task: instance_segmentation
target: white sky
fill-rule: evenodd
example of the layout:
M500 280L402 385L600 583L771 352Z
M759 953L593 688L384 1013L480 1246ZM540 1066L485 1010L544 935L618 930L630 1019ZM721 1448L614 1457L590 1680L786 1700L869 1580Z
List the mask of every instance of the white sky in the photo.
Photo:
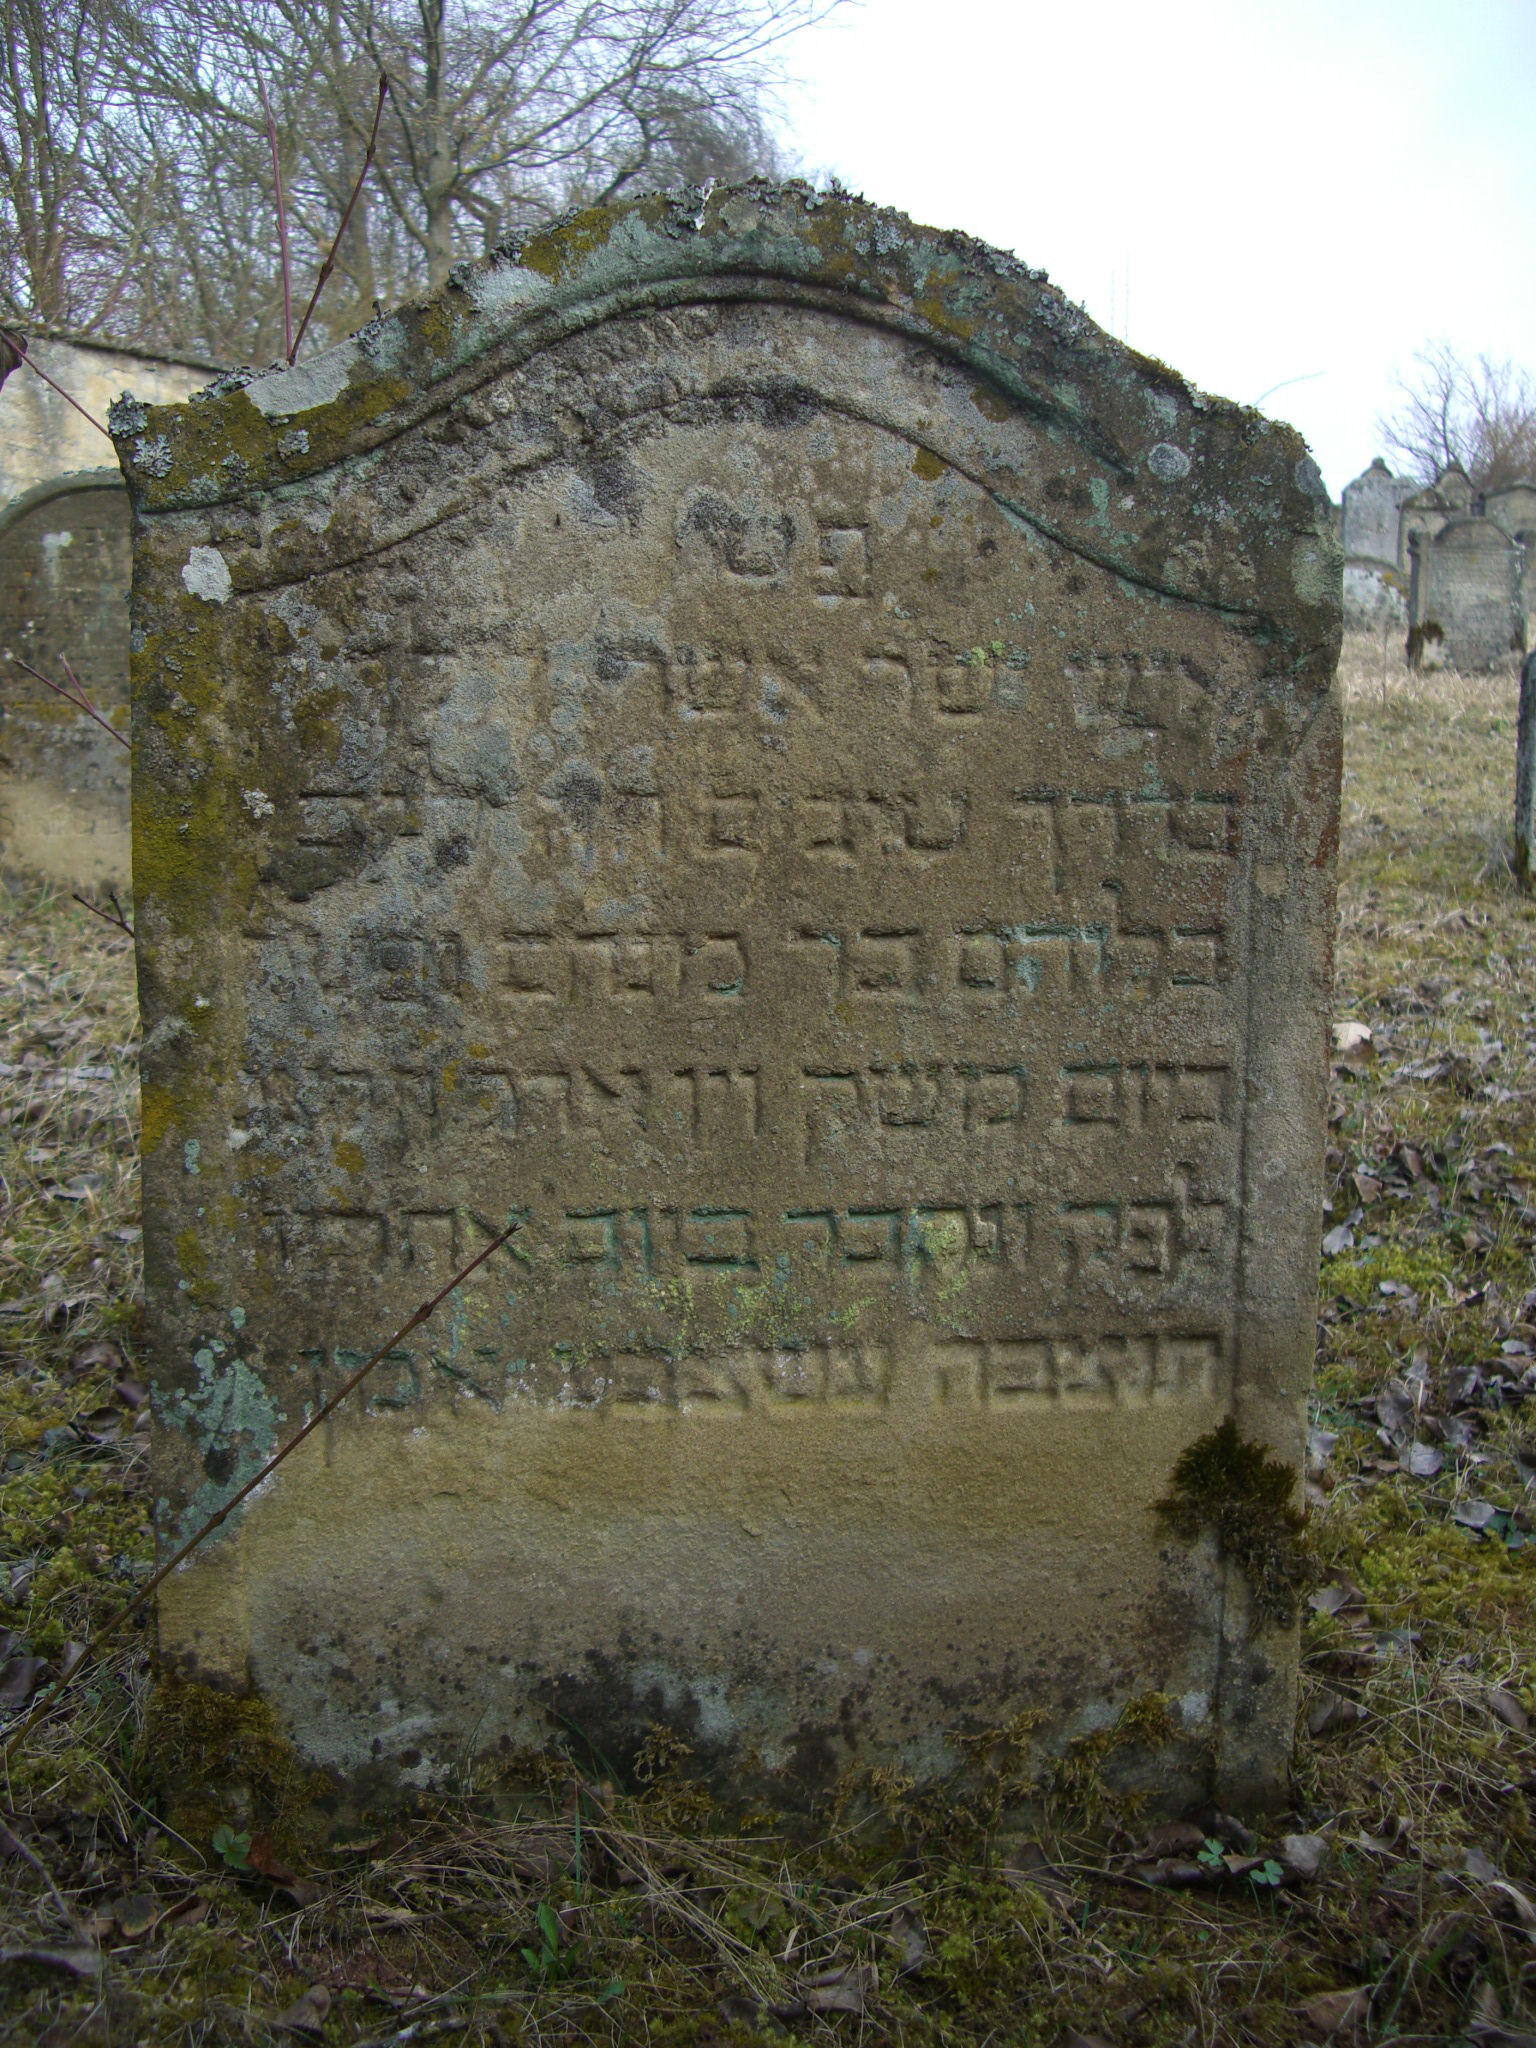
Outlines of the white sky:
M1394 405L1393 377L1429 339L1536 367L1536 0L857 0L787 44L789 140L808 174L833 173L847 186L932 226L963 229L1038 266L1098 321L1210 391L1252 403L1281 380L1319 374L1273 394L1265 407L1306 434L1334 495L1378 453L1375 420Z

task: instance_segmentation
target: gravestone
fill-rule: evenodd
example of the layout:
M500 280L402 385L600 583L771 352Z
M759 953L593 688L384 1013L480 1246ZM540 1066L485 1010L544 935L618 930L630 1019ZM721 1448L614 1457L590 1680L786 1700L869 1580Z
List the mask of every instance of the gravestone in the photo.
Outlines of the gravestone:
M1503 666L1521 646L1523 635L1521 604L1523 550L1493 519L1469 516L1449 519L1421 551L1419 637L1434 650L1435 665L1448 664L1464 671L1485 671Z
M119 350L103 342L33 334L27 354L35 370L18 361L0 385L0 864L24 866L71 889L127 886L129 864L128 753L95 724L4 657L8 652L62 683L61 658L69 661L101 714L127 731L130 507L111 448L86 413L102 419L125 383L155 401L182 399L211 373L212 366Z
M129 503L116 474L98 472L26 491L0 514L0 858L74 885L125 885L129 875L128 752L96 723L17 666L21 660L62 684L68 660L101 716L126 735L128 724L128 591L131 569Z
M299 368L117 423L135 504L135 872L144 1021L145 1236L163 1538L186 1534L513 1214L521 1229L162 1591L160 1641L172 1668L269 1693L306 1752L355 1785L431 1785L465 1752L567 1743L623 1764L656 1723L687 1740L698 1772L790 1801L868 1763L931 1779L956 1765L962 1736L1034 1713L1047 1748L1162 1703L1161 1793L1261 1799L1283 1784L1294 1698L1295 1639L1260 1612L1238 1564L1157 1514L1178 1459L1225 1420L1297 1470L1313 1339L1339 766L1339 560L1320 479L1291 430L1203 395L1119 345L1014 259L839 196L761 185L583 213Z
M1527 655L1520 669L1517 721L1517 742L1514 823L1513 865L1519 886L1529 892L1536 884L1536 651Z

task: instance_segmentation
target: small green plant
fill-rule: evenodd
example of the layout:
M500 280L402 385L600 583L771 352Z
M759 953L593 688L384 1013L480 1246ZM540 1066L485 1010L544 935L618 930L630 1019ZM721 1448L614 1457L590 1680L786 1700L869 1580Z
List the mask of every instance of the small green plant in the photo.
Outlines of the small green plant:
M1206 1838L1201 1848L1197 1853L1196 1861L1201 1865L1212 1870L1218 1870L1224 1867L1225 1852L1221 1843L1213 1838Z
M1268 1858L1256 1869L1249 1873L1250 1882L1257 1887L1277 1888L1284 1882L1285 1872L1283 1866L1273 1858Z
M540 1901L536 1909L535 1918L540 1940L540 1947L522 1946L521 1953L530 1971L542 1985L558 1980L568 1966L568 1959L562 1953L561 1940L562 1930L558 1915L547 1901Z
M249 1854L252 1838L249 1832L236 1832L226 1824L221 1824L212 1832L211 1845L214 1852L229 1870L243 1872L250 1869Z
M1001 639L992 641L989 645L976 645L960 656L959 660L962 665L977 667L985 666L991 660L1001 660L1006 652L1005 644Z

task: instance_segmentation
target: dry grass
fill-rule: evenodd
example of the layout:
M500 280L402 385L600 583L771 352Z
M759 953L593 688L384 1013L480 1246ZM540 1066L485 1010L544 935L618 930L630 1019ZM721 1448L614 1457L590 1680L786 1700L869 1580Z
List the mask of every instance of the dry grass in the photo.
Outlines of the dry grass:
M848 1787L805 1841L718 1814L689 1784L686 1759L658 1741L641 1782L615 1790L559 1759L478 1781L436 1814L321 1848L305 1814L305 1780L269 1719L150 1684L146 1639L132 1641L49 1719L8 1777L11 1836L0 1838L0 1940L35 1955L0 1970L0 2038L28 2043L589 2042L740 2048L767 2040L1053 2045L1083 2034L1135 2048L1373 2040L1529 2048L1536 2019L1532 1824L1536 1747L1518 1723L1536 1708L1536 1544L1526 1547L1536 1449L1525 1380L1536 1386L1536 1115L1535 909L1515 892L1501 853L1512 785L1514 678L1411 677L1367 641L1346 650L1347 756L1337 1012L1371 1027L1373 1053L1335 1075L1328 1226L1345 1234L1323 1262L1310 1530L1321 1594L1305 1628L1306 1681L1290 1811L1261 1827L1261 1856L1287 1831L1324 1837L1329 1858L1313 1880L1268 1883L1276 1863L1217 1874L1211 1840L1233 1829L1202 1815L1200 1886L1169 1889L1137 1814L1105 1782L1112 1743L1085 1743L1048 1790L1033 1784L1027 1728L999 1732L966 1799L918 1798L894 1781ZM56 1661L141 1573L148 1555L136 1419L130 984L124 943L71 905L17 883L8 901L0 1162L8 1202L0 1247L1 1621L18 1653ZM1028 1844L1002 1824L1029 1796L1038 1818Z

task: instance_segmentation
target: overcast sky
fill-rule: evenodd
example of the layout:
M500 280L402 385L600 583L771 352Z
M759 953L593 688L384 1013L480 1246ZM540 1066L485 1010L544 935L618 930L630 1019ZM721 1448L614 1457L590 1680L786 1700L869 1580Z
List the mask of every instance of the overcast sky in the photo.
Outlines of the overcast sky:
M1379 451L1375 424L1417 348L1431 340L1536 365L1536 0L1017 0L852 0L830 20L794 39L784 57L800 82L785 97L792 142L808 175L822 172L929 225L962 228L1042 268L1098 321L1211 391L1251 403L1288 378L1264 403L1306 435L1335 495Z

